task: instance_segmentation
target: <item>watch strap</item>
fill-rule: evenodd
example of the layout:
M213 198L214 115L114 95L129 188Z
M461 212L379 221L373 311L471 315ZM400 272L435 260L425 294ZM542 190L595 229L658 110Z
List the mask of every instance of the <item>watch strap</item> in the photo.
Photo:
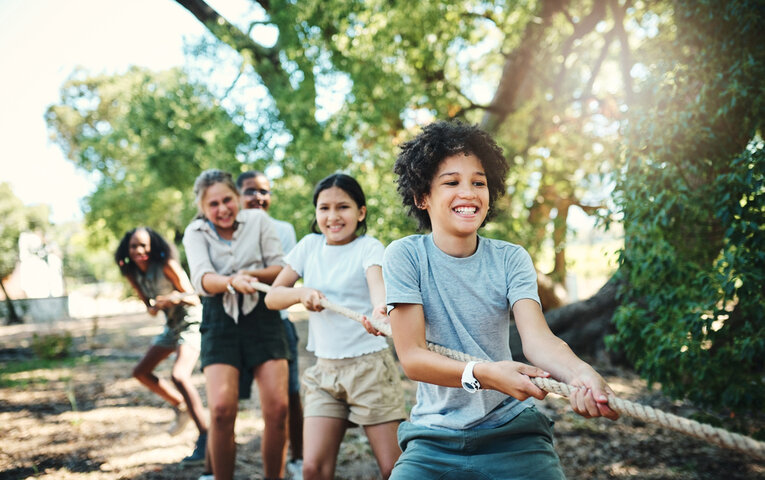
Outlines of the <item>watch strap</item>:
M473 372L475 365L480 362L474 361L469 361L463 371L461 381L463 388L470 393L474 393L480 390L481 386L479 381L475 377Z

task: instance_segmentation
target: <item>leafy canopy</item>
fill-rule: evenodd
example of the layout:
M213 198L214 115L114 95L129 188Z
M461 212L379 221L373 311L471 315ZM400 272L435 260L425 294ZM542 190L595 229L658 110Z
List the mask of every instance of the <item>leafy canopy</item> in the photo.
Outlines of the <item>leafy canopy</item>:
M203 169L219 168L238 173L251 143L255 141L209 91L201 84L193 82L178 69L157 73L137 68L132 68L124 74L111 76L89 76L83 72L75 72L62 88L60 104L51 106L47 114L47 122L62 150L77 166L92 173L97 187L84 201L85 219L92 231L91 246L108 245L110 239L120 238L125 231L140 225L146 225L177 239L197 210L190 187Z
M765 64L761 33L765 27L765 14L758 2L740 1L673 2L677 31L668 46L651 50L650 72L640 86L641 101L631 116L627 133L626 166L618 188L618 202L624 213L625 246L621 254L622 304L613 318L618 331L612 344L624 349L641 373L673 396L740 412L762 412L765 407L765 386L762 360L765 356L765 176L765 145L761 137L765 103L762 86Z

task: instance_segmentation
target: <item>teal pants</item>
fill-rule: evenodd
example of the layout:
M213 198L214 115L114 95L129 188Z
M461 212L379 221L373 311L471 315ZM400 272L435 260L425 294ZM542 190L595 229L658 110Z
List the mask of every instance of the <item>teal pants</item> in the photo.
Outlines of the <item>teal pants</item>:
M432 479L437 480L556 480L565 479L559 459L553 447L552 422L535 408L526 409L509 422L497 428L461 430L439 429L418 426L405 421L399 426L398 439L403 452L393 470L390 480Z

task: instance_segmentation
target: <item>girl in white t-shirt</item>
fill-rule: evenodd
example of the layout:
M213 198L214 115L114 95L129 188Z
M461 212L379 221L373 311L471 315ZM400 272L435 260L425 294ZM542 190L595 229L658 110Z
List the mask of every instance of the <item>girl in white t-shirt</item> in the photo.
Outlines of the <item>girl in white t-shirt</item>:
M398 425L406 416L399 372L387 342L367 320L364 325L322 308L321 299L326 300L383 321L386 316L385 293L381 267L384 247L378 240L364 235L366 228L366 201L360 185L350 176L338 173L321 180L314 190L313 199L316 217L312 225L313 232L302 239L285 258L286 265L277 277L265 299L267 307L278 311L300 302L310 311L307 349L316 355L318 362L304 373L304 452L303 475L306 480L334 478L336 460L341 442L348 426L363 425L383 477L387 479L401 452L396 437ZM305 286L300 289L293 286L301 277Z

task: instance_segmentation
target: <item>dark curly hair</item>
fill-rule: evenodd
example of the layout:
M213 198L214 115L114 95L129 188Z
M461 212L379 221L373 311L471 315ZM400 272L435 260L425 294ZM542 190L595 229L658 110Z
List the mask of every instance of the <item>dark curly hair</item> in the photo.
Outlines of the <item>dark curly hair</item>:
M135 233L140 230L146 231L150 238L150 244L149 261L159 263L165 265L170 258L175 258L175 251L162 236L155 231L148 227L138 227L126 232L122 238L115 252L114 258L123 276L135 278L136 271L137 267L134 262L130 261L129 254L129 246L130 240Z
M340 173L336 173L326 177L317 183L313 193L313 205L316 206L319 194L325 190L334 187L338 187L349 195L359 208L366 206L365 195L361 186L354 178L346 174ZM360 235L365 234L367 229L367 215L364 219L357 223L356 233ZM320 233L315 216L310 226L312 233Z
M404 207L408 207L408 214L416 219L421 230L432 230L431 221L427 211L418 208L414 202L430 192L432 180L440 164L445 158L459 153L475 155L481 162L486 174L489 194L489 210L482 226L495 214L493 207L495 201L505 193L505 181L509 168L507 161L502 151L490 135L475 125L470 125L457 121L438 121L423 128L422 132L413 139L403 144L394 166L394 171L397 175L397 190L402 198Z

